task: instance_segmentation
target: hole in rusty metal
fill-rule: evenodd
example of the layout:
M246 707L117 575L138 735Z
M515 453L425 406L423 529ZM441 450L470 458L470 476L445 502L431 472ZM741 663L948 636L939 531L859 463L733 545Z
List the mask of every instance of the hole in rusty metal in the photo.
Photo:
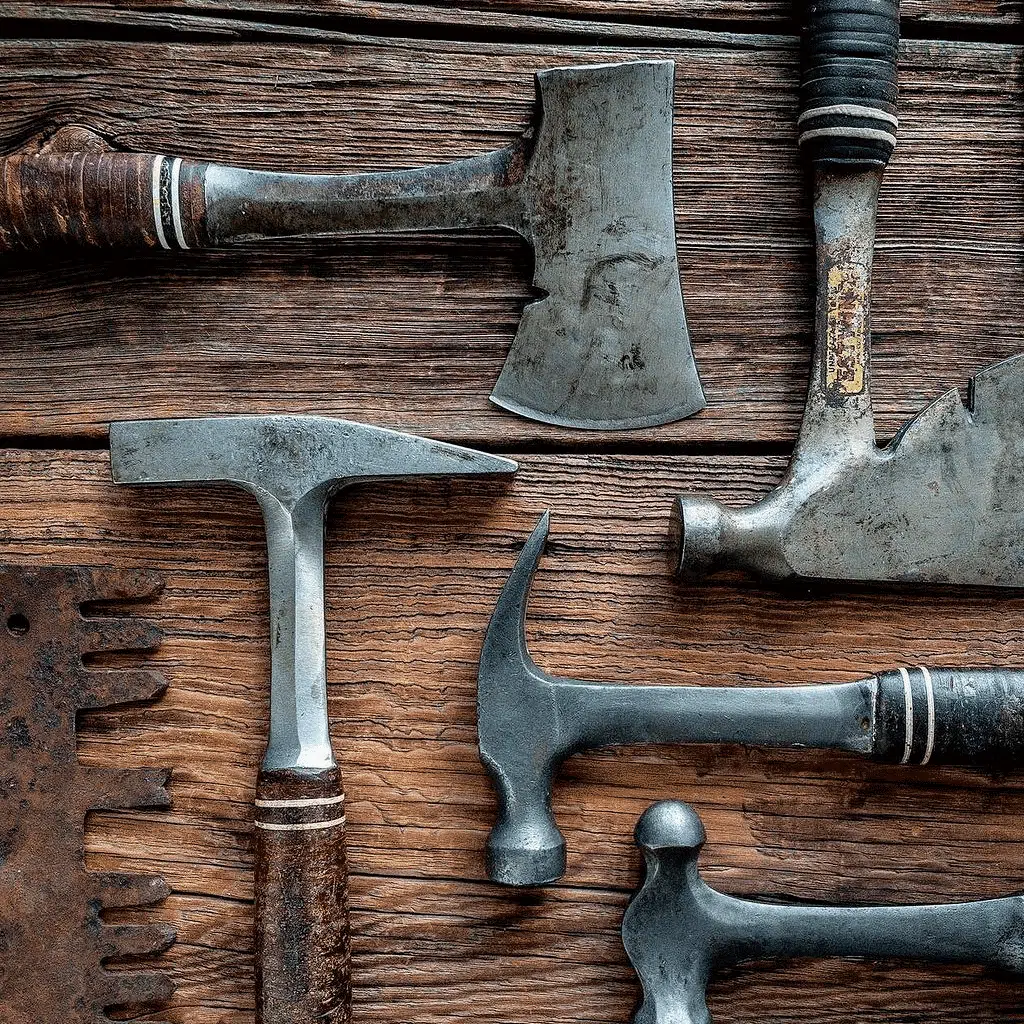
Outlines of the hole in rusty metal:
M29 629L29 621L26 616L20 613L15 613L8 617L6 625L9 632L15 635L23 635L27 633Z

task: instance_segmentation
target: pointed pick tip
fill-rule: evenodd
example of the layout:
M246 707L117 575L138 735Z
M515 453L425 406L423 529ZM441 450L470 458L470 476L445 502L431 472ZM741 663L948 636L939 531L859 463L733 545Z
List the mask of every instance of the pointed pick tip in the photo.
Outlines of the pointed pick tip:
M543 553L549 533L550 521L550 510L545 510L524 545L509 580L508 586L512 586L514 579L524 592L520 599L520 603L525 600L525 593L528 589Z

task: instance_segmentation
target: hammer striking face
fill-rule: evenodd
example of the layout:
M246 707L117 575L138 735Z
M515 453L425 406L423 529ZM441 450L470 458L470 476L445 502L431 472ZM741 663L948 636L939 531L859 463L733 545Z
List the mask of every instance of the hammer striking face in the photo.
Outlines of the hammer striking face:
M330 740L327 708L324 591L324 521L327 502L337 490L356 482L428 476L513 473L516 463L452 445L351 422L304 416L241 417L123 422L110 427L112 473L116 482L135 484L231 483L251 493L261 505L266 528L270 592L271 684L269 739L258 779L256 801L256 890L258 1017L263 1024L340 1024L349 1020L349 982L343 792Z
M257 171L149 154L49 152L13 155L0 163L0 251L68 244L124 249L195 249L277 238L496 227L518 232L534 249L534 284L545 296L527 307L491 401L522 416L567 427L613 429L653 426L690 416L706 405L690 347L677 264L672 176L673 62L654 61L547 70L537 74L538 120L517 142L502 150L447 165L376 174L330 175Z
M665 801L652 805L638 821L635 840L645 856L646 878L627 908L622 925L622 942L643 986L643 1002L633 1019L634 1024L712 1024L705 996L712 971L744 962L815 957L863 957L869 959L904 959L984 965L1021 977L1024 973L1024 896L944 905L858 907L764 903L731 897L708 887L698 873L697 859L706 839L703 824L693 808L679 801Z

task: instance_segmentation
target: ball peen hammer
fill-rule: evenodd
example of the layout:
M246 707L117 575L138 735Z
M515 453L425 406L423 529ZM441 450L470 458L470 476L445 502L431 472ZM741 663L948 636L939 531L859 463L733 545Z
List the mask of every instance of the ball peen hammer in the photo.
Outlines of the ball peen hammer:
M1019 978L1024 975L1024 898L1020 896L954 904L857 907L766 903L729 896L709 887L700 877L697 861L706 839L703 823L693 809L680 801L661 801L647 809L638 822L634 835L646 862L645 879L625 912L622 927L623 945L642 983L643 999L632 1024L712 1024L705 994L712 971L748 961L835 957L863 957L873 959L912 959L941 963L980 964Z
M919 668L891 670L851 683L772 687L657 686L592 683L549 675L537 666L526 647L525 626L528 592L548 535L548 518L545 514L526 544L500 596L485 634L478 676L478 724L480 755L497 789L498 816L487 842L487 874L493 881L512 886L544 885L565 873L566 848L551 809L552 779L559 765L572 754L594 748L630 744L738 744L755 747L842 750L885 763L1003 768L1019 764L1024 750L1024 672L1017 670Z
M260 504L266 528L270 593L271 678L269 737L256 788L256 906L257 1018L263 1024L344 1024L351 1018L343 790L330 739L327 703L323 547L326 504L339 489L356 482L410 477L514 473L513 461L402 433L346 421L304 416L242 416L221 418L139 421L111 424L110 433L112 474L117 483L142 484L232 483L251 493Z

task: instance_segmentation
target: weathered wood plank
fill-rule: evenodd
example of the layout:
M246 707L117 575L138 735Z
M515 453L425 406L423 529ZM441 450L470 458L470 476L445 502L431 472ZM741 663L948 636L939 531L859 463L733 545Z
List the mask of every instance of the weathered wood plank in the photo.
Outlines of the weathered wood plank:
M629 435L631 443L727 440L791 442L800 416L808 362L812 283L809 220L794 144L796 53L786 40L776 48L607 49L471 44L304 45L246 46L9 42L2 45L0 139L7 150L58 124L85 121L123 146L272 167L363 170L441 161L493 148L513 139L531 117L534 69L558 64L667 56L677 60L677 219L688 312L711 407L697 418L668 428ZM529 295L530 254L524 245L497 236L473 235L460 240L402 239L107 262L88 266L51 258L6 260L0 322L7 353L0 379L0 436L99 437L111 417L218 412L310 411L365 419L451 439L512 445L555 440L567 446L603 440L528 424L488 406L487 399ZM1020 188L1020 47L908 42L904 44L901 145L883 191L875 309L877 403L883 436L944 390L984 366L1018 351L1023 330L1024 194Z
M542 32L611 37L650 32L656 39L675 25L735 23L747 27L765 24L773 28L793 24L795 6L786 0L692 0L681 8L656 0L460 0L457 5L393 1L369 3L364 0L326 0L322 3L290 0L149 0L145 3L124 4L89 0L65 0L58 4L0 2L0 17L75 20L116 18L122 24L139 16L173 30L187 30L193 17L236 19L240 30L246 31L245 21L264 19L263 30L274 31L275 21L290 26L326 26L364 22L377 31L384 26L397 26L391 31L413 34L419 29L439 27L450 39L484 31L507 33ZM1021 0L902 0L901 11L905 24L941 32L963 26L977 29L1017 25L1021 18Z
M678 684L791 683L850 679L901 663L1014 664L1020 644L1024 597L1009 594L837 588L779 594L730 578L686 591L668 580L662 560L668 501L681 488L707 490L737 505L765 492L778 479L783 459L674 456L526 455L516 481L405 484L356 488L335 502L328 532L327 603L332 726L349 796L357 1015L369 1021L622 1022L637 993L617 937L620 915L640 869L629 835L637 816L653 798L690 798L708 822L705 878L728 892L821 900L913 902L996 896L1024 888L1020 854L1024 783L960 770L905 771L820 753L654 748L594 753L571 760L560 777L553 801L571 851L566 881L541 893L506 893L484 882L482 851L494 801L474 748L475 668L483 627L520 544L543 508L553 509L552 544L536 581L529 624L532 653L548 670L597 679ZM123 766L172 765L172 811L94 815L88 833L90 867L164 872L175 890L168 904L143 916L176 922L183 939L166 960L181 988L166 1019L176 1024L241 1024L252 1020L250 796L266 726L268 664L263 541L254 501L224 488L135 490L111 485L105 452L4 451L2 557L10 562L106 564L155 567L167 576L167 591L151 609L167 637L154 661L170 678L169 694L155 706L86 717L79 752L87 763ZM933 969L833 962L734 971L713 986L713 1008L719 1021L844 1021L853 1013L888 1024L911 1019L958 1020L1015 1022L1024 1020L1021 986L971 969Z

